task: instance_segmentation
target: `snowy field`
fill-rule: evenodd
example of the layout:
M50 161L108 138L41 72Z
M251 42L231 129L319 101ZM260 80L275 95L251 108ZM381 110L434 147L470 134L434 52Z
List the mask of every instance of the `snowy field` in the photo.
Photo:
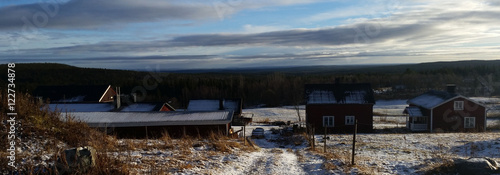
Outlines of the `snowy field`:
M446 160L452 160L453 158L490 157L498 161L500 160L500 132L472 133L444 133L440 134L420 133L383 133L357 134L355 166L351 166L352 134L336 134L328 135L329 140L326 141L327 153L323 153L323 135L315 135L316 150L312 150L302 136L287 137L285 140L281 135L271 132L281 127L270 125L264 122L283 121L298 122L297 110L292 106L288 107L244 109L245 115L253 115L253 123L245 127L245 135L250 136L253 129L260 127L265 129L265 139L253 139L257 150L245 150L231 147L229 151L216 151L209 141L201 143L190 143L182 149L161 149L137 150L124 153L113 153L117 156L124 154L133 159L132 163L138 166L146 162L155 162L150 166L160 166L183 167L181 168L171 168L167 171L172 174L276 174L417 174L421 174L425 171L438 166ZM390 101L378 101L374 108L374 112L390 116L374 116L374 128L378 130L404 127L406 119L401 113L406 106L406 100L392 100ZM499 99L484 99L478 98L477 101L487 101L490 107L500 101ZM303 121L305 114L304 106L300 106L300 114ZM499 120L490 119L487 126L492 126ZM235 131L241 130L242 126L232 126ZM144 170L137 172L147 174L152 172ZM149 142L162 142L152 140ZM241 140L236 142L243 144Z

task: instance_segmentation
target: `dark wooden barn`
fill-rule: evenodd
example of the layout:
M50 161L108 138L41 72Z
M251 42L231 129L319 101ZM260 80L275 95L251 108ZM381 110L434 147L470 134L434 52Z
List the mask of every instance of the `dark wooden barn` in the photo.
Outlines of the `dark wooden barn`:
M373 131L373 106L375 102L373 91L370 84L365 83L355 84L336 84L309 84L305 85L306 111L306 122L309 127L314 127L317 133L324 133L324 129L326 128L328 133L352 133L354 129L356 119L358 123L358 132L368 133Z
M448 86L448 91L438 91L432 90L409 100L408 101L409 106L405 109L404 113L408 114L407 128L413 131L430 132L478 132L486 130L486 107L483 105L463 96L459 95L455 92L455 86Z
M161 137L163 133L168 132L172 137L193 136L206 136L211 133L228 135L231 128L231 123L233 114L229 111L221 111L195 112L184 111L180 112L81 112L65 113L61 114L61 118L65 119L68 115L77 120L87 123L91 127L98 128L109 133L114 134L121 138L154 138Z

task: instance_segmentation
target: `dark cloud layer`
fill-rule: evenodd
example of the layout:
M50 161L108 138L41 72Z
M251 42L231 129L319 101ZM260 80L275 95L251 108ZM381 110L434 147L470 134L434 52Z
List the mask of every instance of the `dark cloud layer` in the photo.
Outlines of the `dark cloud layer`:
M217 18L217 13L210 5L202 4L187 4L150 1L118 0L73 0L63 4L53 0L34 4L11 6L0 8L0 29L18 29L29 27L49 28L70 29L83 29L96 28L102 26L110 26L130 23L143 22L151 22L163 20L195 20L211 18Z
M442 31L435 29L432 25L424 24L412 24L384 27L369 23L364 23L351 26L324 29L306 30L291 30L253 34L216 34L194 35L183 36L168 40L133 42L105 42L93 44L44 49L46 51L50 51L54 53L85 52L123 52L146 51L153 51L159 49L182 47L207 46L290 46L336 46L350 44L374 44L384 42L388 40L405 40L412 38L424 37L424 35L435 35Z

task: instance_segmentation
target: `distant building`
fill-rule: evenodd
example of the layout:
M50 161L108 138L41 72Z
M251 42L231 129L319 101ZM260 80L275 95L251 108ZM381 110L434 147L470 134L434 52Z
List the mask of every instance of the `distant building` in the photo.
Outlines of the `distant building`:
M170 111L176 111L173 107L167 103L141 103L123 104L120 108L116 108L116 104L112 103L52 103L47 105L50 111L69 112L147 112Z
M190 100L187 109L187 111L219 111L224 110L233 112L233 120L237 121L237 123L239 123L242 117L241 117L243 101L239 98L235 99L204 99Z
M32 96L38 97L44 100L48 100L52 103L78 102L89 102L93 103L97 102L101 103L106 102L113 102L113 97L117 95L116 91L109 85L82 86L73 86L40 86L35 89Z
M309 84L305 85L306 111L306 122L310 127L314 127L316 132L323 133L326 127L329 133L352 133L354 129L355 121L358 120L358 132L373 132L373 106L375 103L374 94L370 84L363 83L361 84Z
M437 91L433 90L406 101L409 105L403 113L408 114L407 128L413 131L444 132L471 132L486 131L486 107L483 105L463 96L459 95L455 92L455 85L449 85L446 91Z
M77 112L69 113L68 115L79 121L85 122L91 127L100 129L109 133L115 134L119 137L132 138L161 137L163 133L168 133L171 137L192 136L205 136L211 133L228 135L231 128L231 123L233 115L231 111L213 111L207 112L184 111L180 112ZM65 119L67 115L63 112L60 118Z

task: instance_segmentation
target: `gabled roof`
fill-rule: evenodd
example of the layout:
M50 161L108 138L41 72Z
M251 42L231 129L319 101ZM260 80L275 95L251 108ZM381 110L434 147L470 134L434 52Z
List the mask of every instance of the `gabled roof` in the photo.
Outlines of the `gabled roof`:
M305 96L307 104L375 104L375 100L374 98L373 91L370 84L366 83L361 83L357 84L305 84Z
M431 109L439 105L448 100L456 97L460 95L452 93L441 91L432 90L423 94L411 99L406 102L409 104L411 104L422 107L427 109Z
M39 86L33 91L33 95L37 97L41 97L45 99L49 98L51 102L99 102L104 95L108 91L114 91L110 85L92 85L84 86L71 85L67 86Z
M241 104L241 99L225 99L209 100L206 99L202 100L190 100L187 109L187 111L208 111L227 110L231 110L235 112L235 113L239 113L241 109L240 110ZM221 107L220 105L222 105L222 109Z
M69 116L78 121L86 122L91 127L129 127L152 126L168 126L191 125L214 125L227 124L232 121L233 114L229 111L215 111L195 112L184 111L180 112L78 112L68 113ZM66 119L66 114L63 113L59 116L63 119Z
M111 111L119 112L117 111L126 112L151 112L160 111L164 104L173 111L176 110L167 103L142 103L122 104L122 106L119 110L115 109L115 105L112 103L99 103L95 102L93 103L53 103L48 105L50 111L69 112L113 112Z
M403 113L407 114L411 117L422 117L423 115L423 114L420 109L421 108L414 106L410 106L412 107L406 107Z
M163 105L163 103L134 103L123 107L120 111L125 112L142 112L155 111L159 111Z
M56 110L62 113L69 112L106 112L114 110L115 106L111 103L56 103L52 104L48 104L48 107L50 111L56 111Z
M481 104L476 102L475 101L463 96L459 95L455 93L451 93L444 91L440 91L432 90L414 98L408 100L407 103L427 109L431 109L457 98L463 98L473 102L479 105L483 106L485 106Z

